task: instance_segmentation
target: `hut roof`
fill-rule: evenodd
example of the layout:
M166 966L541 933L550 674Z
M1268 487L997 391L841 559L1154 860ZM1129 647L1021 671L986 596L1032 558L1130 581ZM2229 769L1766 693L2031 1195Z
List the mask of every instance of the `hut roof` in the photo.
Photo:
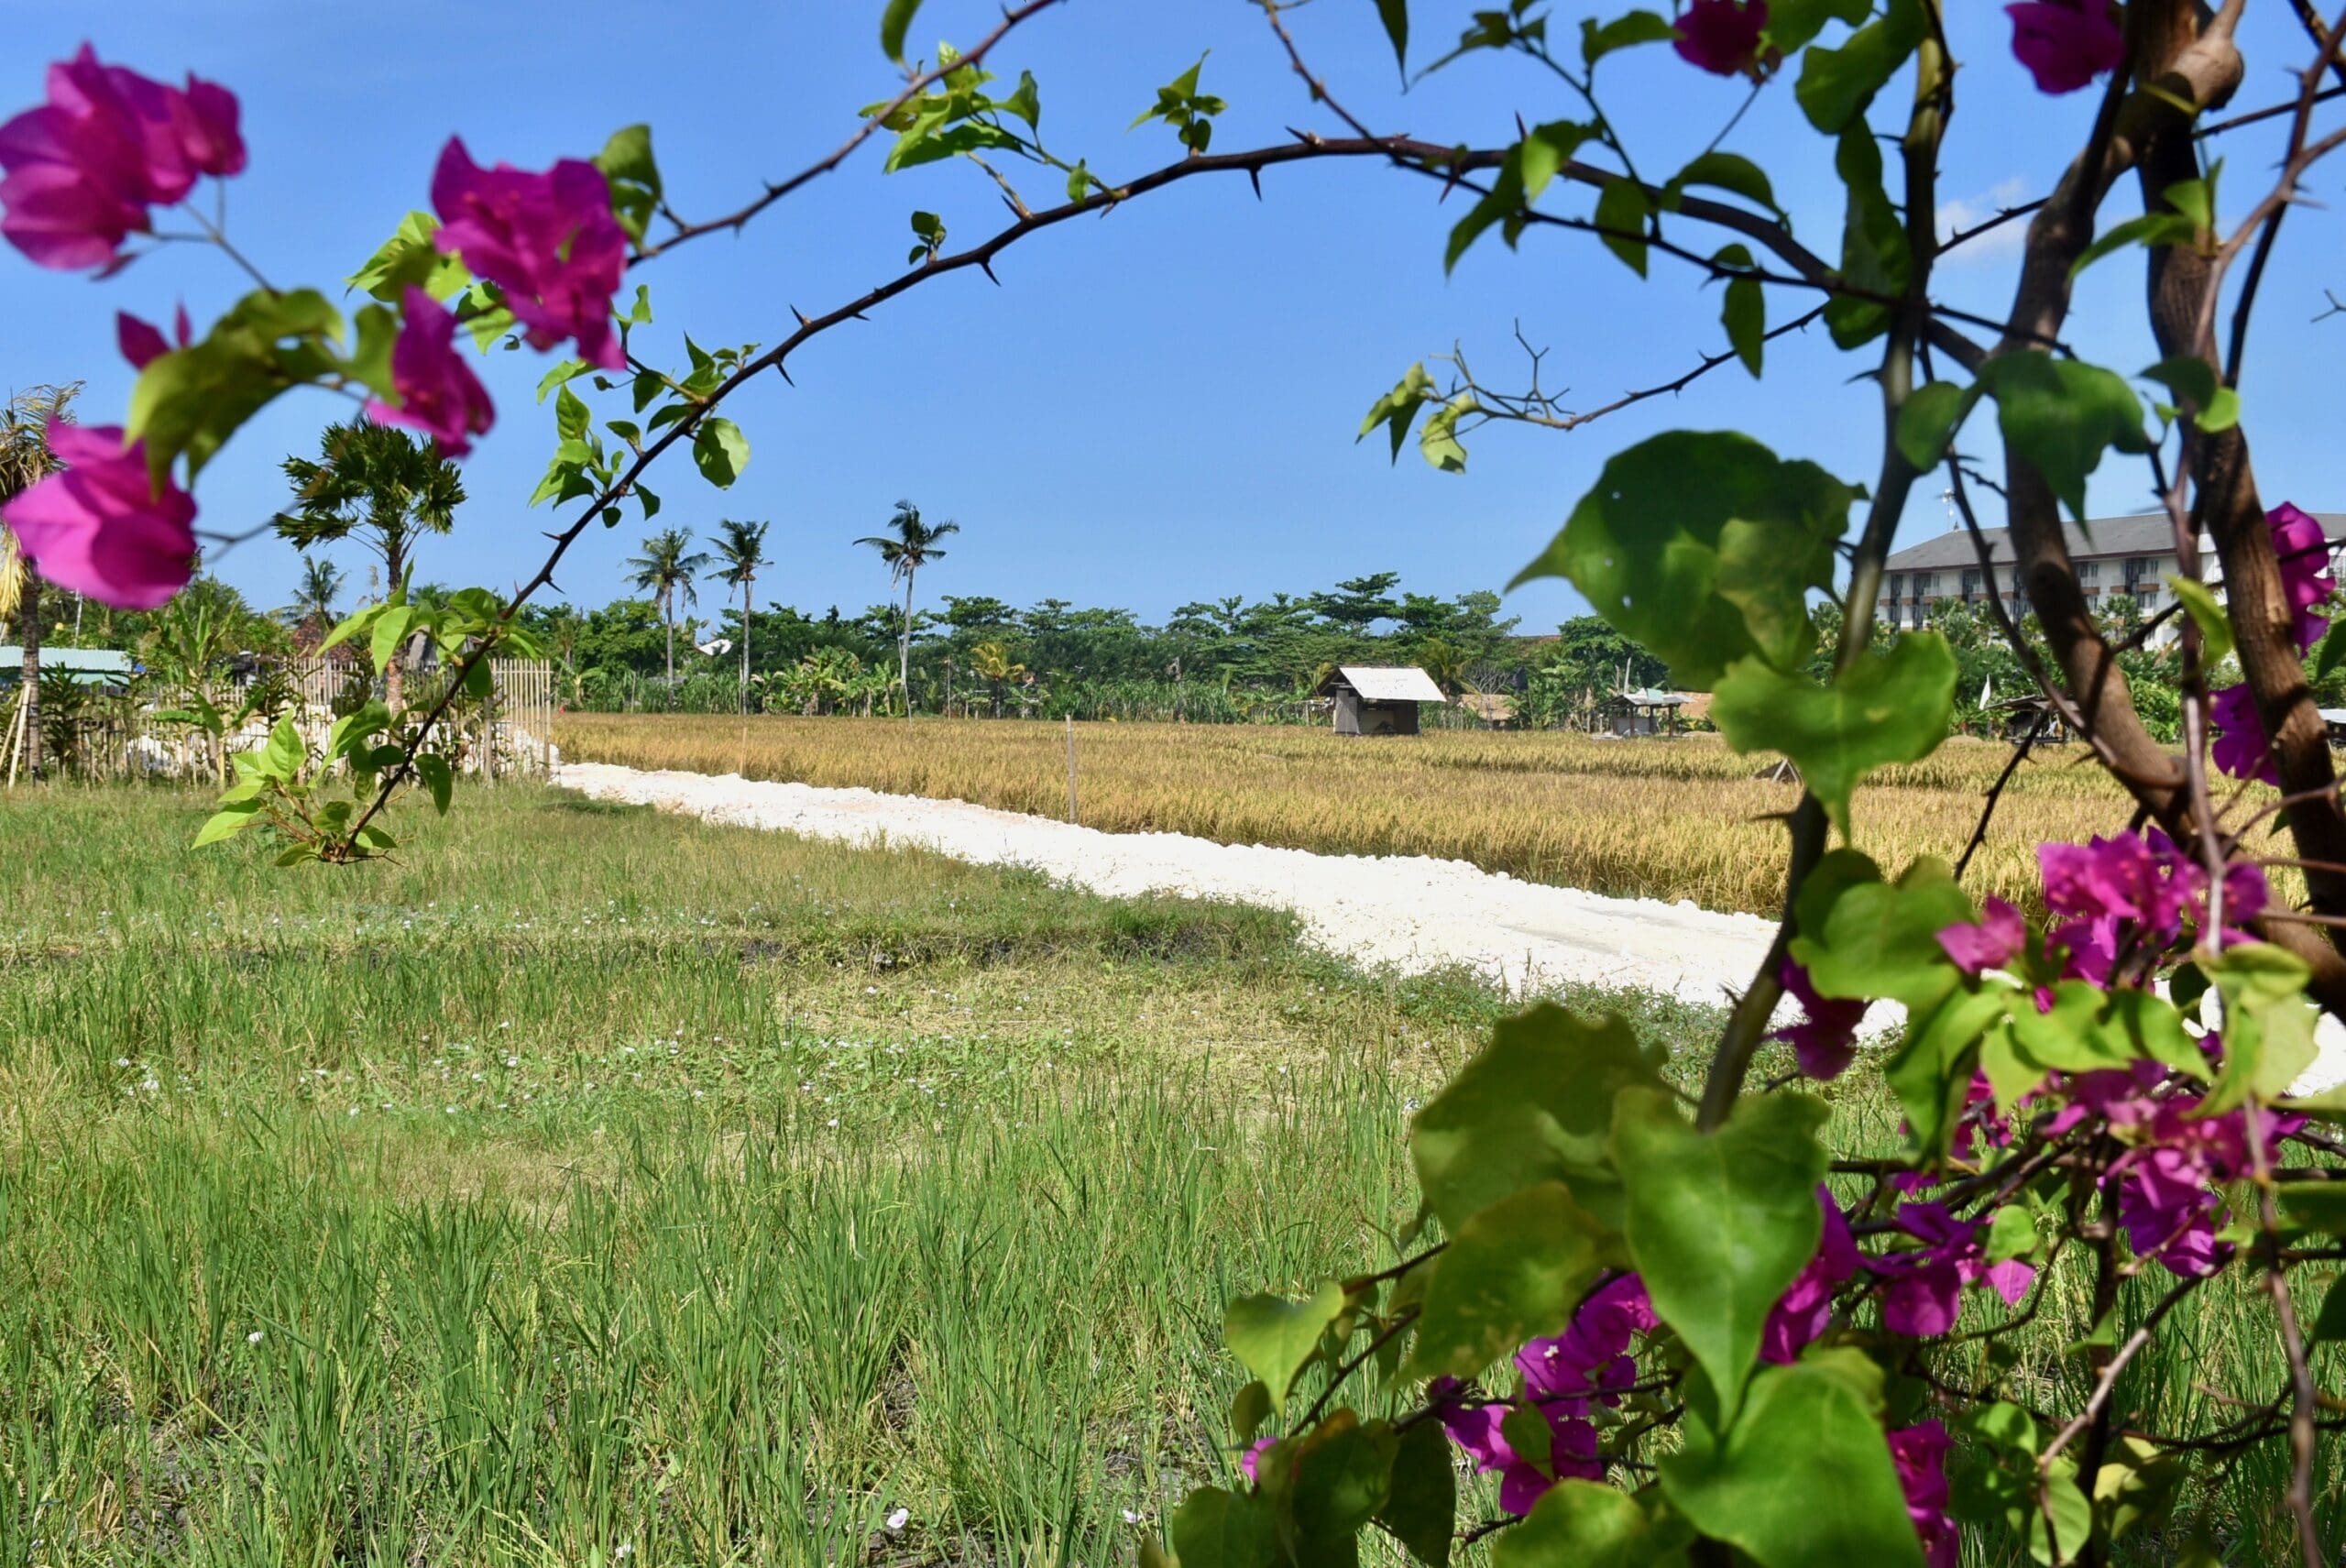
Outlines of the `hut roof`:
M1617 694L1617 699L1632 707L1683 707L1689 700L1685 694L1656 688L1640 688L1622 691Z
M1444 695L1428 674L1418 667L1342 666L1321 685L1322 696L1340 683L1351 686L1362 699L1374 702L1445 702Z

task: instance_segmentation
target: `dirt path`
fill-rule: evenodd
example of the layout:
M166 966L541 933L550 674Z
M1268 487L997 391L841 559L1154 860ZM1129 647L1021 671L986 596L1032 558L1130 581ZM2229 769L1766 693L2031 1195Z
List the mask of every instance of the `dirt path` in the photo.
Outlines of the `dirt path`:
M1567 982L1668 993L1691 1003L1721 1004L1755 972L1773 935L1773 924L1756 916L1709 912L1690 903L1617 898L1519 881L1459 861L1417 857L1337 856L1284 848L1233 845L1173 833L1113 834L965 802L670 771L648 772L605 764L570 763L559 769L557 783L589 796L690 813L710 821L859 844L919 845L970 862L1020 865L1110 896L1165 894L1239 901L1291 911L1310 944L1364 967L1414 972L1461 965L1517 994ZM2295 1087L2302 1093L2346 1080L2346 1027L2325 1014L2316 1034L2320 1056ZM1894 1004L1876 1003L1860 1032L1875 1037L1897 1026Z
M1711 913L1692 904L1616 898L1523 882L1450 860L1333 856L1292 849L1223 844L1178 833L1114 834L956 801L675 772L646 772L604 764L566 763L557 782L595 798L657 806L721 822L861 844L919 845L968 861L1024 866L1108 895L1166 894L1253 903L1293 912L1310 944L1365 967L1391 966L1407 972L1462 965L1515 992L1564 981L1667 992L1694 1003L1724 1003L1727 988L1748 983L1772 937L1772 924L1751 915Z

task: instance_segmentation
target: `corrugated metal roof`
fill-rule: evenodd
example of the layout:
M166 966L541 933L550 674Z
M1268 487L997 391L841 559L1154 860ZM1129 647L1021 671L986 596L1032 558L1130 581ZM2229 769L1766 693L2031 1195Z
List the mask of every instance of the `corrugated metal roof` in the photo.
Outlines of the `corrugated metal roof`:
M1355 690L1364 700L1382 702L1445 702L1444 696L1437 685L1419 667L1339 666L1338 676Z
M2064 532L2070 554L2079 561L2173 554L2174 535L2171 522L2165 511L2064 524ZM1885 570L1896 572L1974 568L1979 564L1968 530L1958 528L1893 553L1885 563ZM2008 564L2014 559L2007 528L1982 528L1981 535L1993 563ZM2332 543L2346 542L2346 513L2312 513Z
M138 670L131 655L121 651L67 647L43 647L38 661L43 674L71 674L81 685L124 684ZM21 645L0 645L0 680L14 681L21 677L23 652Z

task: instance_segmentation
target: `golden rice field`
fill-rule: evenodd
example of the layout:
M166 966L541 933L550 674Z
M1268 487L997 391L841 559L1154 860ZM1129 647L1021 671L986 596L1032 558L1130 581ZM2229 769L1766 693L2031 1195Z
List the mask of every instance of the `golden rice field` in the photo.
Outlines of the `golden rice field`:
M1558 733L1433 732L1412 738L1344 739L1322 730L1278 727L1091 724L1075 727L1080 821L1112 831L1161 830L1331 852L1454 858L1529 880L1616 894L1691 899L1708 907L1772 914L1781 901L1785 838L1776 818L1796 800L1795 787L1758 776L1765 761L1735 755L1715 735L1628 741ZM1057 817L1067 813L1066 733L1059 725L1011 721L819 718L573 714L560 719L555 736L568 759L915 794ZM2009 788L1968 882L2027 905L2035 901L2035 843L2121 829L2130 817L2124 795L2074 745L2037 752ZM1857 843L1891 864L1923 853L1953 859L1969 839L1984 793L2010 754L2000 743L1956 739L1922 764L1884 771L1857 799Z

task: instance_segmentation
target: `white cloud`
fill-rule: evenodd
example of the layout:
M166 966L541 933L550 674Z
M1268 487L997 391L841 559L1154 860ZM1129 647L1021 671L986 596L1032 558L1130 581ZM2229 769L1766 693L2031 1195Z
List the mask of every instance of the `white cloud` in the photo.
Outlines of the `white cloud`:
M2031 193L2025 181L2016 175L2000 181L1980 195L1942 201L1937 209L1938 234L1942 242L1955 235L1992 220L2001 213L2028 199ZM2021 252L2029 225L2025 218L2014 217L1968 241L1942 259L1941 266L1977 266L2001 260Z

